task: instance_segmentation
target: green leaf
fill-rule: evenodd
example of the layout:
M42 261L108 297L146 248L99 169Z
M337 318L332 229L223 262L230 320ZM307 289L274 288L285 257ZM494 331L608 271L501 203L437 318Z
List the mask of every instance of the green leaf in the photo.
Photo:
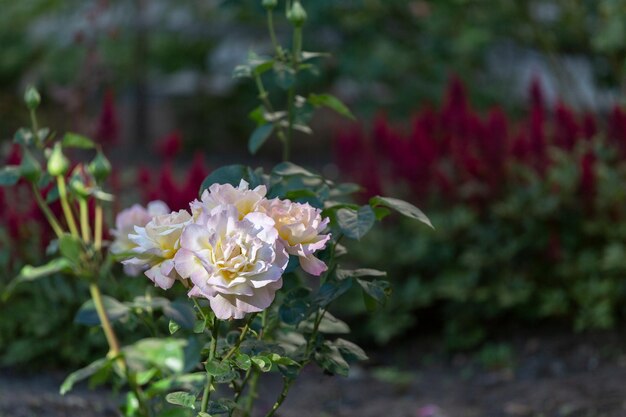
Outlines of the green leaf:
M217 377L221 377L226 375L231 371L230 364L216 360L206 361L205 368L208 374Z
M271 359L265 356L255 356L251 358L252 363L260 370L263 372L267 372L271 370L272 366L272 362Z
M266 141L270 137L274 127L272 123L266 123L256 128L252 134L249 140L248 147L250 153L255 154Z
M33 136L32 131L29 129L23 128L19 128L14 135L13 141L18 144L25 146L30 146L33 142L34 137Z
M234 68L232 77L235 78L250 78L252 75L252 70L249 65L238 65Z
M184 349L188 342L183 339L176 339L171 337L166 339L149 338L140 340L131 345L124 347L124 351L127 362L133 367L141 369L147 369L152 367L156 367L162 370L167 370L171 372L179 373L184 370L185 360L185 354Z
M348 360L356 360L361 361L368 360L368 356L366 354L364 350L354 343L344 339L338 338L333 343L334 346L338 348L342 355Z
M109 296L103 295L102 300L107 316L112 323L127 317L130 311L128 306ZM74 319L75 323L91 326L95 326L100 324L100 320L95 307L93 300L88 300L81 306Z
M203 182L200 189L200 194L214 184L230 184L237 187L242 179L243 179L249 183L251 188L263 184L262 172L253 171L251 168L241 165L229 165L217 169L207 176Z
M12 280L3 291L2 296L3 301L6 301L10 296L16 286L22 283L34 281L46 277L55 273L69 271L72 265L66 258L58 258L52 260L46 264L36 267L28 265L23 267L17 277Z
M55 185L50 189L46 195L46 202L50 204L55 202L59 200L60 197L58 187Z
M309 171L304 168L290 162L282 162L274 167L272 170L272 175L280 176L284 177L291 176L299 176L319 178L319 175Z
M264 106L260 105L249 113L248 116L251 120L255 122L255 123L258 127L266 122L265 115L264 117L265 113Z
M235 365L239 368L245 371L249 370L252 364L250 356L246 354L240 353L238 354L237 354L234 360Z
M63 234L59 239L59 248L61 255L67 259L75 265L79 265L81 260L81 255L83 252L83 245L80 239L69 234Z
M301 60L304 61L321 57L328 57L332 56L328 53L320 52L314 52L302 51L301 54Z
M315 297L314 301L322 307L325 307L345 293L352 287L352 280L345 279L343 280L329 280L320 286L319 290Z
M72 373L65 379L60 388L60 394L64 395L71 390L76 383L87 378L91 376L106 366L110 363L111 359L106 358L102 358L95 361L86 367L83 368Z
M315 354L314 358L316 363L325 371L331 374L347 377L349 373L349 365L341 354L338 348L326 342Z
M295 366L299 367L300 365L299 363L292 359L288 357L279 355L275 353L273 353L269 355L270 360L274 363L279 365L290 366Z
M62 142L63 147L69 147L85 149L91 149L95 147L94 142L90 139L82 135L75 133L69 132L64 135Z
M318 328L319 332L329 334L346 334L350 332L350 328L346 323L330 314L329 312L326 312L323 317Z
M306 319L309 314L310 306L310 301L308 298L310 291L305 288L297 288L288 292L279 308L279 318L285 323L289 325L297 325L301 322Z
M366 276L373 277L387 276L387 272L378 270L365 268L360 268L358 269L352 270L336 269L336 276L339 280L343 280L347 278L354 277L362 277Z
M20 166L4 166L0 171L0 186L12 186L16 184L19 180L21 176L20 171Z
M356 119L347 106L336 97L332 95L328 94L310 94L308 98L309 103L316 107L321 107L323 106L331 109L343 116L354 120Z
M358 284L362 287L365 296L369 297L379 305L385 305L387 300L391 294L391 286L389 282L381 280L368 281L361 279L357 279ZM368 310L372 310L374 306L368 303L367 297L365 300Z
M425 224L434 229L433 225L429 219L420 209L405 201L394 198L378 196L371 198L369 203L372 207L383 206L395 210L403 215L417 220Z
M147 388L146 393L150 397L164 393L176 389L180 390L183 389L189 391L193 391L198 389L204 385L206 381L206 372L195 372L197 373L177 375L157 380Z
M180 301L175 301L164 305L163 310L164 315L168 318L176 323L181 327L187 330L193 330L196 320L196 314L194 310L191 306L184 302Z
M178 391L179 392L174 392L167 394L165 398L168 403L186 408L195 409L196 396L186 392Z
M357 210L342 208L337 211L336 216L337 222L343 234L349 238L359 240L368 233L375 223L376 219L375 214L370 206L362 206Z
M293 69L282 64L277 63L274 67L275 82L277 86L284 90L287 90L293 86L296 80L295 74Z
M170 320L169 322L168 329L170 333L170 334L174 334L180 329L180 325L173 320Z

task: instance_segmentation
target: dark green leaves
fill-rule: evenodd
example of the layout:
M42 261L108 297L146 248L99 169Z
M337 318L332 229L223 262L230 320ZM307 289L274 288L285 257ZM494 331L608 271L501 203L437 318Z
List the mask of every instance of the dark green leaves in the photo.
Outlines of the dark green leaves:
M405 201L393 198L377 196L370 199L370 204L372 207L383 206L397 211L405 216L418 220L434 229L433 225L425 214L420 209Z
M16 184L21 177L20 172L20 166L4 166L0 171L0 186L12 186Z
M192 307L188 304L180 301L173 301L175 302L168 303L163 306L163 312L166 317L173 321L181 327L187 330L193 330L196 320L196 314Z
M332 95L328 94L310 94L308 98L309 103L316 107L325 107L329 108L333 110L339 114L350 119L355 120L354 116L345 104L341 102L338 98Z
M242 179L243 179L249 183L251 188L255 187L263 183L263 178L259 173L243 165L229 165L217 169L207 176L203 182L200 189L200 194L214 184L230 184L237 187Z
M249 140L248 147L250 153L255 154L266 141L270 137L274 127L272 123L267 123L259 126L255 129L251 136Z
M94 142L90 139L82 135L74 133L68 132L64 136L61 142L64 147L68 147L84 149L91 149L95 147Z
M60 388L60 394L64 395L71 390L76 383L87 378L88 378L105 367L111 365L111 360L106 358L102 358L93 362L89 365L72 373L65 379Z
M80 262L80 258L83 251L83 245L79 239L68 234L63 234L59 240L59 248L61 255L71 262L73 264L78 265Z
M55 273L69 271L71 267L71 263L66 259L62 258L58 258L52 260L46 264L36 267L28 265L24 266L17 277L12 280L5 289L2 295L2 299L6 301L16 286L21 283L38 280L38 279L46 277Z
M336 214L337 223L342 233L349 238L359 240L372 228L375 223L376 219L375 213L370 206L362 206L357 210L346 208L339 209Z
M375 310L380 305L385 305L388 298L391 294L391 286L388 281L381 280L367 281L363 279L357 279L357 282L363 290L364 300L366 307L371 311Z
M129 314L130 308L124 304L111 297L104 295L102 299L106 313L110 321L113 322L123 319ZM93 300L89 300L81 306L74 319L74 322L77 323L89 326L100 325L100 320L96 309Z
M186 392L178 391L179 392L174 392L167 394L165 398L168 403L186 408L195 409L196 397L193 395Z

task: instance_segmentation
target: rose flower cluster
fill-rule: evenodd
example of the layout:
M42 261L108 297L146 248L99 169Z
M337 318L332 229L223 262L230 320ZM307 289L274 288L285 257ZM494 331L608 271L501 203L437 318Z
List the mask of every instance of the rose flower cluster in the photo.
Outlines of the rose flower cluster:
M111 232L115 239L111 247L111 251L127 258L122 261L127 273L136 275L142 271L157 286L166 290L172 287L179 280L189 289L188 296L207 298L218 319L241 319L247 313L258 312L268 308L274 299L276 291L282 287L282 277L289 261L289 255L297 256L303 270L317 277L328 268L314 254L325 247L331 235L323 233L328 226L328 219L323 219L320 210L309 205L278 199L267 199L265 185L251 189L243 179L237 188L229 184L214 184L202 194L201 199L190 202L190 211L171 212L163 202L151 202L147 209L136 205L119 213L116 220L116 229Z

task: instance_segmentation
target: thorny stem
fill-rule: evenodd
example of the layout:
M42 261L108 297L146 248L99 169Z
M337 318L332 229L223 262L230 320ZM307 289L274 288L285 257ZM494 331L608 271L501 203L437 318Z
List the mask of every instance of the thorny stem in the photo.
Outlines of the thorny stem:
M46 202L43 198L37 186L33 182L32 186L32 190L36 201L39 207L48 221L58 239L63 235L63 230L60 225L56 217L52 212Z
M60 175L56 177L59 194L62 207L71 235L75 237L79 237L78 231L72 210L69 204L67 195L67 191L64 177Z
M88 213L88 208L86 199L82 198L79 198L80 219L82 238L85 243L90 243L91 239L91 230L89 222Z
M219 324L216 318L214 316L212 326L212 337L210 346L208 362L214 361L217 347L217 343L219 328ZM202 399L201 408L201 412L205 413L207 409L211 394L211 386L212 386L214 377L207 370L207 380L204 391Z
M251 368L251 369L245 378L239 391L243 391L245 387L248 382L250 383L250 387L246 399L246 403L244 409L244 416L248 417L251 413L254 402L257 397L258 382L260 375L259 370L255 368ZM261 328L257 335L257 339L261 341L264 336L264 332L267 322L268 311L266 308L261 315Z
M227 361L239 348L250 328L252 322L256 316L256 313L250 315L244 326L238 339L236 343L228 352L223 358L222 361L223 362Z
M273 416L278 409L286 398L289 391L291 387L295 380L295 379L291 378L291 379L285 377L283 380L283 388L277 400L272 407L272 409L267 413L265 417L269 417Z

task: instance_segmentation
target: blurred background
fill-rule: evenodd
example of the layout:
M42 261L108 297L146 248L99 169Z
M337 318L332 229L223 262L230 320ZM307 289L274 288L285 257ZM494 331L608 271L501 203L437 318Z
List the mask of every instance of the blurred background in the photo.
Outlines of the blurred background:
M359 264L388 271L395 290L390 304L371 316L358 296L350 296L336 313L350 324L360 343L374 351L371 362L346 383L336 382L334 398L312 374L300 390L318 390L324 404L307 404L305 395L296 395L285 415L304 409L314 415L485 416L624 416L626 343L623 334L626 310L626 112L622 105L626 90L626 2L622 0L304 0L309 18L304 30L305 50L332 52L317 74L309 74L299 87L301 91L329 92L341 98L359 119L348 123L328 111L313 120L314 135L296 137L293 162L320 170L330 178L354 181L365 187L360 198L381 194L408 199L432 217L435 232L395 218L351 248ZM16 129L29 122L21 100L26 84L37 84L44 98L40 122L58 132L69 130L91 136L104 147L117 169L109 187L122 196L114 210L160 198L176 209L196 197L200 183L212 169L232 162L269 166L281 160L278 141L272 141L252 158L245 147L255 123L247 116L258 104L253 84L232 78L232 71L253 50L259 54L271 50L260 0L201 0L190 2L171 0L0 0L0 156L6 164L19 163L21 156L11 140ZM61 370L84 364L103 351L103 337L71 323L87 292L81 284L58 277L21 288L16 296L0 306L0 365L8 377L0 379L0 388L13 386L34 369ZM50 235L26 189L0 189L0 288L24 265L43 260ZM107 291L121 299L135 290L117 281ZM289 26L278 18L277 36L288 45ZM380 402L364 403L368 390L374 390ZM0 417L10 399L0 393ZM134 281L140 292L144 282Z

